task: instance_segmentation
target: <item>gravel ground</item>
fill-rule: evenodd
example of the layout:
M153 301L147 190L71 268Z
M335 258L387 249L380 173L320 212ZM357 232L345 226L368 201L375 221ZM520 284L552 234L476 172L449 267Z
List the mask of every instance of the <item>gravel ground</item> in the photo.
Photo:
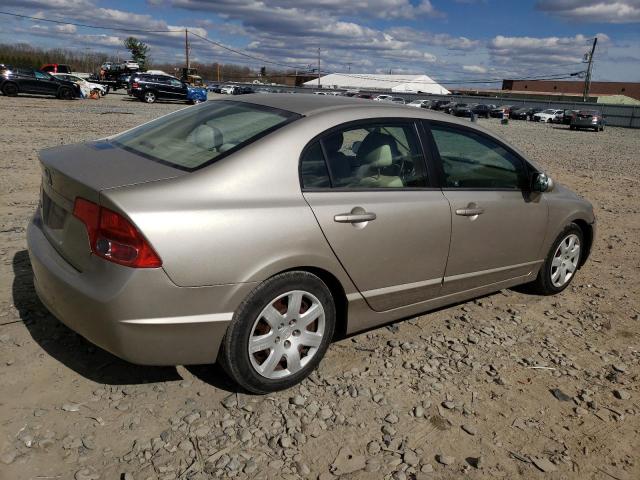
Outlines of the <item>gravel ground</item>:
M572 132L565 127L514 121L504 127L494 120L479 121L521 148L556 179L593 201L598 219L598 235L591 258L564 294L544 298L509 290L333 343L319 370L299 386L277 394L256 397L236 393L216 366L164 368L136 367L113 357L64 327L46 311L34 295L24 229L37 203L40 178L36 152L45 147L98 138L120 131L184 106L171 104L146 105L112 93L102 100L66 102L34 97L0 98L3 123L0 134L0 479L54 478L84 480L95 479L321 478L372 479L526 478L631 480L640 478L640 257L640 136L637 131L608 127L604 133Z

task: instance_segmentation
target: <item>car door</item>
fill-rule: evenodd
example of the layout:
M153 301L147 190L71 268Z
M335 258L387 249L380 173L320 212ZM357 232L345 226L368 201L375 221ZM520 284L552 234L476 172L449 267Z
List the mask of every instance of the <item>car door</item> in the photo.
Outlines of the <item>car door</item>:
M41 92L39 83L35 76L34 70L26 69L17 69L15 75L20 91L24 93L39 93Z
M414 121L399 121L392 118L353 123L330 130L306 148L301 158L301 178L304 197L312 209L326 238L337 257L371 308L377 311L384 311L424 301L439 295L449 246L451 216L448 202L441 191L431 183L431 177L427 173L423 150Z
M173 79L169 79L169 86L171 91L172 99L179 100L186 100L187 96L187 89L186 84L176 79L171 78Z
M59 88L59 83L50 75L46 73L36 71L34 72L38 87L38 92L43 93L50 94L56 94Z
M533 192L528 188L533 169L521 157L496 139L475 129L431 120L429 127L434 156L444 194L450 204L452 215L451 243L443 286L443 294L463 291L494 283L522 277L537 269L542 260L541 249L545 234L548 216L548 208L543 194Z

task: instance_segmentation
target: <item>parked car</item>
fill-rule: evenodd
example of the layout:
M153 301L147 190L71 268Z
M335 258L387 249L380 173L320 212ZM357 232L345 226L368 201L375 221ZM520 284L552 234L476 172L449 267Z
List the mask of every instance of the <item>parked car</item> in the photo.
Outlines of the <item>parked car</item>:
M363 93L359 93L361 94L357 94L355 97L363 99L369 99L369 100L373 99L373 96L369 94Z
M63 73L69 74L73 72L70 66L65 64L44 64L40 69L40 71L50 73L52 74Z
M430 108L431 102L430 100L422 99L415 99L406 105L418 108L426 108L426 109Z
M453 109L457 106L457 102L449 102L441 106L440 110L445 113L449 114L453 112Z
M322 91L316 91L312 93L315 95L326 95L328 94Z
M509 117L510 119L519 120L526 120L529 118L529 114L530 110L528 107L519 107L511 110L510 113Z
M404 105L406 104L406 100L402 97L393 96L389 101L390 102L396 104Z
M587 128L596 131L604 131L605 125L605 120L601 112L596 110L580 110L571 118L570 127L571 130Z
M557 109L546 109L533 115L533 120L537 122L541 122L552 123L555 119L563 114L563 110Z
M221 93L221 87L219 84L215 83L208 83L207 85L207 89L209 92L216 93Z
M132 60L127 60L129 61L126 61L121 64L121 68L127 69L130 70L139 70L139 65L136 61Z
M579 110L567 109L563 110L562 123L566 125L570 125L572 121L573 117L579 113Z
M11 69L0 70L0 91L7 96L13 96L24 93L31 94L52 95L58 98L63 99L70 100L81 96L80 87L76 83L57 78L47 73L32 69L22 68L15 68Z
M473 109L476 105L474 104L458 103L453 109L451 113L454 115L458 117L471 117Z
M380 94L373 98L374 101L392 101L390 100L394 97L392 95L382 94Z
M131 95L136 98L147 103L154 103L158 100L173 100L193 102L193 98L189 96L189 88L198 88L206 92L206 89L199 87L190 87L176 78L164 75L139 74L132 77L131 84Z
M494 108L490 111L490 116L494 118L501 118L504 116L508 116L510 112L513 107L510 105L503 105L498 107Z
M219 361L232 379L250 392L263 393L290 387L308 376L320 362L337 330L350 334L523 283L543 294L557 294L568 287L589 255L596 224L591 204L549 178L542 170L502 139L467 122L389 104L362 110L360 101L336 97L253 95L231 100L214 101L178 111L107 139L46 149L39 154L43 175L40 203L26 233L35 290L45 306L71 329L108 351L131 362L150 365L203 364ZM424 153L422 145L433 145L434 155ZM426 175L427 170L443 172L436 176Z
M240 87L239 87L235 85L225 85L221 87L221 93L224 94L234 95L238 93Z
M432 100L431 103L430 108L437 111L441 110L443 109L441 108L451 102L448 100Z
M79 85L84 96L86 96L93 91L97 91L102 97L108 93L108 90L106 86L96 83L90 81L82 78L75 75L61 73L63 74L54 74L53 76L60 79L65 80L76 83Z
M494 105L480 104L475 104L472 109L472 113L478 116L479 117L489 118L490 116L491 109L496 107Z

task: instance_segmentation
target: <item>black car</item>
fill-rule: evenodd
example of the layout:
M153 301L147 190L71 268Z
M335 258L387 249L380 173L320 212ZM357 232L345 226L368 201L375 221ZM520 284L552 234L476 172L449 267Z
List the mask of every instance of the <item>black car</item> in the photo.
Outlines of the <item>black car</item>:
M28 68L15 68L5 65L3 69L0 69L0 91L7 96L13 96L23 93L31 94L52 95L58 98L71 100L80 96L80 87L76 83L57 78L47 73Z
M489 118L491 109L495 107L492 105L480 104L476 104L472 109L472 113L478 116L478 117L482 117Z
M449 113L447 114L453 113L453 109L457 106L457 102L449 102L441 106L440 110L444 112L445 113Z
M509 117L512 119L519 120L526 120L533 115L530 110L533 110L528 107L518 107L520 108L515 108L511 110Z
M433 110L442 110L442 107L447 104L450 103L448 100L435 100L431 102L431 104L430 108Z
M457 117L471 117L472 113L472 109L476 106L473 104L459 103L452 109L451 113Z
M579 114L580 111L578 110L569 109L565 109L562 116L561 123L565 125L571 125L574 117Z
M134 75L131 80L130 95L139 99L147 103L153 103L160 99L168 100L187 101L188 89L187 84L174 77L166 75L146 74Z
M208 83L206 88L207 88L208 91L214 93L221 93L221 88L223 87L219 84L212 83Z

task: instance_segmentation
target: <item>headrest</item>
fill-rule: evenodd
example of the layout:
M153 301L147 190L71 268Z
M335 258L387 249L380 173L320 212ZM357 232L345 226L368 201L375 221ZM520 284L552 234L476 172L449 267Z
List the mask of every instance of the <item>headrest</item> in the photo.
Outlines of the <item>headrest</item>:
M397 151L397 147L394 138L390 135L377 132L371 132L364 139L358 150L357 157L361 164L367 164L372 167L385 167L392 164L394 156L394 150Z
M212 150L222 144L222 136L219 130L206 124L203 124L194 129L187 137L187 141L193 143L206 150Z

